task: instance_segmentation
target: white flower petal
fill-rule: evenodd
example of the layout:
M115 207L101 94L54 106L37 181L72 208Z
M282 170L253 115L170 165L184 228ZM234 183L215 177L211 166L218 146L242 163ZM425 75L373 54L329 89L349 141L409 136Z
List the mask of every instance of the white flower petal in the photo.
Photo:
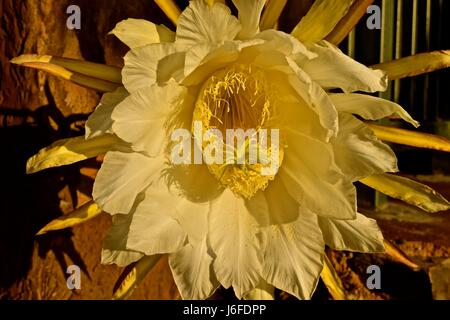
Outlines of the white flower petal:
M181 187L180 184L172 180L171 174L166 168L163 172L164 177L155 181L146 189L146 201L152 204L152 211L161 213L175 220L180 224L183 231L187 233L189 242L195 245L205 237L207 232L207 217L209 210L209 201L195 202L188 198L187 194L183 192L183 188L191 186L193 188L205 188L205 186L198 186L204 183L201 176L197 178L197 186L194 181L184 182L188 185ZM211 190L214 186L214 183L210 184ZM194 190L187 190L184 192L191 192Z
M287 61L289 65L295 73L294 75L289 75L289 81L294 89L296 90L299 95L319 116L321 125L328 130L328 137L336 136L338 129L338 114L336 109L326 92L312 79L309 76L305 71L298 67L294 61L288 58Z
M225 288L233 287L237 297L241 298L243 294L251 290L257 286L260 280L260 273L262 268L261 261L262 257L261 252L261 244L262 240L257 236L257 228L259 224L256 217L246 208L244 200L235 196L230 190L226 189L221 196L211 203L211 207L209 215L209 238L212 251L213 250L215 257L213 266L218 280Z
M142 88L133 93L116 107L112 115L114 121L113 126L113 131L122 139L127 142L131 143L133 150L138 151L142 151L151 156L156 156L160 154L165 146L169 141L171 132L167 132L167 124L176 109L181 105L186 89L173 82L169 82L166 86L161 86L155 85Z
M218 45L217 44L205 43L193 46L186 52L185 69L185 78L182 84L191 86L200 84L207 80L215 71L222 69L236 61L240 58L240 53L244 51L247 48L263 43L264 41L260 39L253 39L255 40L243 41L238 41L228 42Z
M375 220L368 218L361 214L357 213L355 220L337 220L319 217L319 224L321 228L325 242L329 246L333 249L369 253L384 252L383 236Z
M115 264L120 267L125 267L141 259L144 255L141 253L123 248L125 249L111 249L103 248L101 252L101 264L107 265L111 264Z
M267 244L264 250L264 257L263 278L269 283L282 290L294 295L300 299L310 299L317 285L323 264L323 257L325 246L317 220L318 216L305 210L300 211L297 221L280 224L276 223L277 216L271 213L271 217L274 224L264 228L263 231L267 238Z
M105 93L102 97L99 104L96 108L94 112L90 115L85 125L86 132L85 137L87 139L93 138L107 133L112 133L112 120L111 116L114 108L128 96L128 92L122 87L120 87L113 92Z
M283 181L290 195L301 205L309 209L319 215L339 219L353 219L356 214L356 193L354 185L343 174L334 162L334 158L330 145L302 134L297 131L289 130L288 143L280 170L279 175Z
M184 10L178 20L176 36L176 42L192 46L204 43L221 43L234 39L241 28L240 24L236 18L232 16L229 8L225 5L218 3L210 6L203 1L195 0L197 1L190 1L189 7Z
M299 203L295 199L291 197L282 180L278 177L271 181L268 186L263 192L267 202L270 214L270 217L272 217L272 221L268 221L268 223L288 224L294 222L298 219L299 213Z
M340 113L340 129L337 137L331 140L335 156L335 162L347 177L353 181L358 181L363 178L376 174L387 172L398 172L397 159L395 154L389 146L379 140L370 129L362 122L350 114L346 114Z
M154 202L152 198L148 198L149 193L146 191L145 198L136 206L130 226L126 245L127 249L142 252L148 255L171 253L177 252L186 245L187 236L178 221L166 214L167 206L163 206L158 202Z
M194 245L190 244L186 245L183 249L173 254L169 255L169 264L171 268L174 280L183 299L196 300L202 300L211 296L218 287L219 284L212 269L212 263L213 259L208 252L206 236L202 241Z
M296 131L315 138L322 141L329 141L330 137L330 132L321 125L319 116L296 92L289 83L284 71L265 70L266 76L274 90L278 101L276 105L278 109L277 115L278 125L282 131L286 128Z
M331 94L330 97L339 112L344 112L358 115L367 120L377 120L392 116L397 116L408 122L417 128L420 124L412 118L401 106L393 102L373 96L361 94Z
M101 256L101 264L116 264L121 268L139 260L144 255L140 252L127 250L126 245L130 225L132 220L132 214L127 215L114 215L112 218L112 226L105 238L103 244Z
M238 58L238 48L235 42L228 42L223 45L217 45L209 43L202 43L191 47L186 53L185 68L184 73L186 78L183 82L191 85L198 84L208 78L212 72L224 67ZM192 81L195 75L200 76L201 74L201 80ZM194 70L198 71L194 75L190 75ZM202 66L204 67L199 70L196 69Z
M162 168L164 164L165 158L161 156L156 158L151 158L139 153L118 151L111 151L106 154L102 165L96 177L93 189L93 197L96 203L106 212L113 214L128 214L131 209L138 194L151 184L152 181L159 177Z
M129 51L124 58L124 66L122 70L122 80L124 85L128 92L132 93L142 88L147 87L156 83L163 83L167 81L172 77L176 77L183 73L184 67L184 47L173 43L164 43L162 44L152 44Z
M309 60L303 59L296 61L303 70L316 82L326 89L335 88L340 88L345 92L363 91L370 92L385 91L387 87L387 78L384 72L380 70L373 70L355 61L343 53L336 47L326 41L322 41L307 48L317 54L317 58Z
M176 34L163 25L156 25L153 23L146 20L129 18L118 23L110 33L113 34L129 47L133 49L154 43L169 42L173 42Z
M266 0L255 0L251 1L245 0L233 0L234 4L238 10L238 17L241 24L242 28L238 35L239 39L248 39L252 38L259 33L260 29L259 27L262 10L263 10Z
M255 36L258 39L262 39L266 41L263 45L258 46L262 52L270 50L275 50L286 55L286 56L299 58L311 59L316 58L317 54L307 49L308 48L294 37L289 34L277 30L269 29L262 32Z

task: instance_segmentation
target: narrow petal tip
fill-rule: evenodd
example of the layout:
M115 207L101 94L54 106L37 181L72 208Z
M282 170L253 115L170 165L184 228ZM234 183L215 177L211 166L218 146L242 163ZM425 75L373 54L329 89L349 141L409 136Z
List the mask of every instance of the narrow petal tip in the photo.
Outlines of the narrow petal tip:
M52 57L49 55L28 54L23 54L23 55L18 56L11 59L10 62L14 64L21 65L28 63L34 63L38 62L42 63L46 63L50 62Z
M85 204L71 212L67 214L53 220L46 225L36 233L36 236L42 235L47 233L51 231L55 231L64 229L78 225L88 221L102 213L102 210L92 201L90 201Z

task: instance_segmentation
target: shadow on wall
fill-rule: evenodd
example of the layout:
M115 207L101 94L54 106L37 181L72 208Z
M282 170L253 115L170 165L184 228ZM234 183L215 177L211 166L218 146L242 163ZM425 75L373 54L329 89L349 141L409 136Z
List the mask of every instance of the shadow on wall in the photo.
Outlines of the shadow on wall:
M27 159L43 147L51 143L56 139L83 134L76 125L86 119L86 115L72 115L65 119L53 103L43 106L32 112L25 110L13 110L6 108L0 108L0 144L2 151L0 162L2 173L0 187L0 255L2 259L0 266L0 288L7 288L15 282L25 277L30 267L34 241L38 239L39 255L44 258L49 250L53 251L64 273L67 272L63 252L82 268L84 265L71 240L72 231L66 230L46 236L35 238L36 232L47 223L62 214L59 195L64 188L68 189L69 206L77 207L76 187L85 194L91 194L92 179L80 175L80 166L95 166L95 162L85 161L77 165L51 169L44 172L28 175L25 171ZM50 122L50 117L56 123L59 129L55 131ZM81 185L86 190L80 190Z
M105 10L105 2L88 0L79 0L70 2L79 6L82 14L81 17L82 25L81 29L76 31L79 42L82 55L85 60L101 63L105 63L105 48L111 46L113 50L107 50L118 54L114 59L120 61L127 51L129 49L113 36L108 34L115 26L119 22L128 18L145 19L157 24L163 24L175 31L175 28L168 18L162 12L154 1L130 1L114 0L108 1L107 6L115 10ZM182 9L187 5L186 1L177 1Z
M7 288L18 281L25 278L31 267L34 243L37 240L39 256L43 257L52 250L65 277L66 273L65 255L87 272L83 262L72 241L72 232L68 229L35 238L35 233L46 224L63 213L61 207L68 211L77 206L77 190L87 195L91 194L93 180L80 174L80 167L98 167L98 162L90 160L70 166L50 169L31 175L25 175L26 160L42 148L59 139L82 135L87 114L73 114L64 118L60 106L55 102L54 94L58 95L61 101L65 99L70 93L54 88L50 89L48 80L44 87L49 104L32 111L27 109L27 98L37 95L37 78L33 71L9 65L9 59L20 54L35 52L35 40L27 34L27 28L33 28L25 18L24 23L14 22L26 14L34 0L22 3L10 2L2 3L11 25L1 26L6 36L0 63L0 142L1 153L0 164L2 170L0 188L0 255L2 262L0 266L0 289ZM78 39L82 56L86 60L101 63L120 65L127 48L118 40L108 34L119 21L128 18L142 18L174 27L152 0L130 1L114 0L108 1L74 0L47 4L41 14L49 15L48 10L56 16L53 20L46 16L41 21L65 21L67 5L78 5L81 10L82 25L80 30L66 31L64 25L55 25L55 34L65 35L69 32L74 32ZM47 43L52 52L64 52L65 40L60 43L53 41Z

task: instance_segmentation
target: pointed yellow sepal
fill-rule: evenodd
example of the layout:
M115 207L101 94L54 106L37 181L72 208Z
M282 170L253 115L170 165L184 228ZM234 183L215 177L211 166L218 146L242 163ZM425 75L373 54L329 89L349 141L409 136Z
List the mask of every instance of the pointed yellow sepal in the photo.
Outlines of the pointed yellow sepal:
M441 50L427 53L422 53L407 57L371 66L371 68L382 70L386 72L390 80L403 79L401 78L411 77L427 73L446 68L450 66L450 50Z
M266 282L266 281L262 280L258 286L249 292L245 293L243 297L244 300L274 300L274 296L275 288L271 285Z
M225 1L226 0L204 0L207 4L211 6L215 4L216 3L226 4Z
M400 262L414 270L420 270L420 266L413 262L404 252L391 242L385 239L384 242L386 253L396 260Z
M52 221L42 228L36 235L41 235L51 231L59 230L75 226L83 223L99 215L103 211L92 201L88 202L77 209Z
M353 1L354 0L341 0L337 1L321 0L316 0L307 14L294 29L291 34L302 42L305 43L315 43L325 38L335 27L338 23L347 13Z
M34 173L45 169L67 165L98 156L104 154L112 148L116 144L122 141L114 135L106 134L101 136L86 140L84 136L60 140L41 150L27 161L26 170L28 174Z
M366 13L367 8L375 1L373 0L356 0L352 5L349 10L347 14L342 18L331 33L324 39L329 42L338 45L342 42L355 27L357 24Z
M180 9L177 5L174 0L155 0L155 2L166 15L173 23L175 25L177 25L178 19L181 14L181 10Z
M71 71L87 76L119 84L122 84L121 69L117 67L101 64L86 61L54 56L47 55L25 54L11 60L12 63L20 65L31 63L45 63L59 66Z
M370 127L376 136L381 140L389 142L394 143L411 146L413 147L430 149L447 152L450 152L450 140L444 137L426 133L391 127L374 124L370 123L365 124Z
M131 295L133 291L139 283L143 280L150 270L154 267L161 257L161 255L154 255L152 256L145 256L138 261L132 266L126 268L119 278L120 283L119 281L116 285L117 289L113 292L113 300L120 300L127 299Z
M448 210L450 209L450 202L437 192L431 188L425 185L410 179L396 175L390 174L378 174L360 180L360 182L374 189L391 197L402 200L423 210L432 213Z
M324 264L323 269L321 273L321 277L328 290L330 294L334 300L346 300L346 294L342 282L327 255L325 253L324 258Z
M11 60L11 62L25 67L36 69L48 72L52 75L68 80L81 86L101 92L110 92L115 90L122 85L106 80L95 78L71 71L65 68L58 65L46 62L34 61L35 62L25 61L30 59L21 56Z
M277 23L280 16L283 10L287 3L287 0L268 0L261 19L260 24L260 29L261 31L274 28L274 27Z

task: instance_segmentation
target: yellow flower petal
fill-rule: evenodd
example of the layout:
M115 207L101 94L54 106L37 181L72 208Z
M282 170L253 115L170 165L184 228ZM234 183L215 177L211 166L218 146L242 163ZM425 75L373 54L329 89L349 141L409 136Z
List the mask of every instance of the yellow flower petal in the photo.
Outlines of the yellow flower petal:
M277 22L287 2L287 0L268 0L261 19L260 25L260 29L261 31L273 28Z
M431 149L447 152L450 152L450 140L444 137L426 133L412 131L404 129L397 128L378 125L370 123L366 123L367 126L371 128L377 137L381 140L389 142L411 146L420 148Z
M324 255L324 262L323 269L321 273L321 277L328 290L330 294L334 300L345 300L346 298L345 290L342 283L341 279L339 277L327 255Z
M348 11L353 1L354 0L342 0L338 1L320 0L316 0L308 13L293 30L292 35L299 39L301 42L308 43L312 43L317 42L323 39L334 29L337 24L345 15Z
M116 136L108 134L91 139L85 140L84 136L60 140L55 142L51 145L41 150L35 155L28 160L26 168L28 174L37 172L49 168L67 165L106 153L112 146L120 141Z
M36 235L41 235L46 233L50 231L54 231L63 229L75 226L85 222L99 215L103 211L92 201L88 202L77 209L52 221L42 228Z
M420 268L417 264L412 261L411 260L405 253L391 242L387 240L384 240L385 250L386 248L386 253L398 261L413 269L414 270L419 270Z
M418 54L411 56L371 66L374 69L380 69L386 72L390 80L403 79L401 78L411 77L445 68L450 67L450 50L442 50L431 52Z
M130 269L126 268L119 278L118 282L116 285L117 289L113 292L113 299L118 300L127 299L131 295L133 291L139 283L143 280L150 270L154 267L161 257L161 255L154 255L152 256L146 256L142 258Z
M348 12L340 21L336 26L332 32L325 38L327 41L336 45L340 44L347 36L365 14L368 7L370 5L375 1L373 0L356 0L350 8Z
M178 19L181 13L180 9L177 5L174 0L155 0L155 2L166 15L174 24L175 25L177 25Z
M378 175L374 175L360 180L362 183L391 197L402 200L410 204L418 207L425 211L433 213L450 209L450 202L445 199L444 197L428 186L407 178L390 174L380 174Z
M86 61L67 58L47 55L25 54L11 60L12 63L22 65L32 63L41 63L60 66L66 69L80 74L86 76L104 80L115 83L120 84L122 83L121 73L121 69L117 67L101 64Z

